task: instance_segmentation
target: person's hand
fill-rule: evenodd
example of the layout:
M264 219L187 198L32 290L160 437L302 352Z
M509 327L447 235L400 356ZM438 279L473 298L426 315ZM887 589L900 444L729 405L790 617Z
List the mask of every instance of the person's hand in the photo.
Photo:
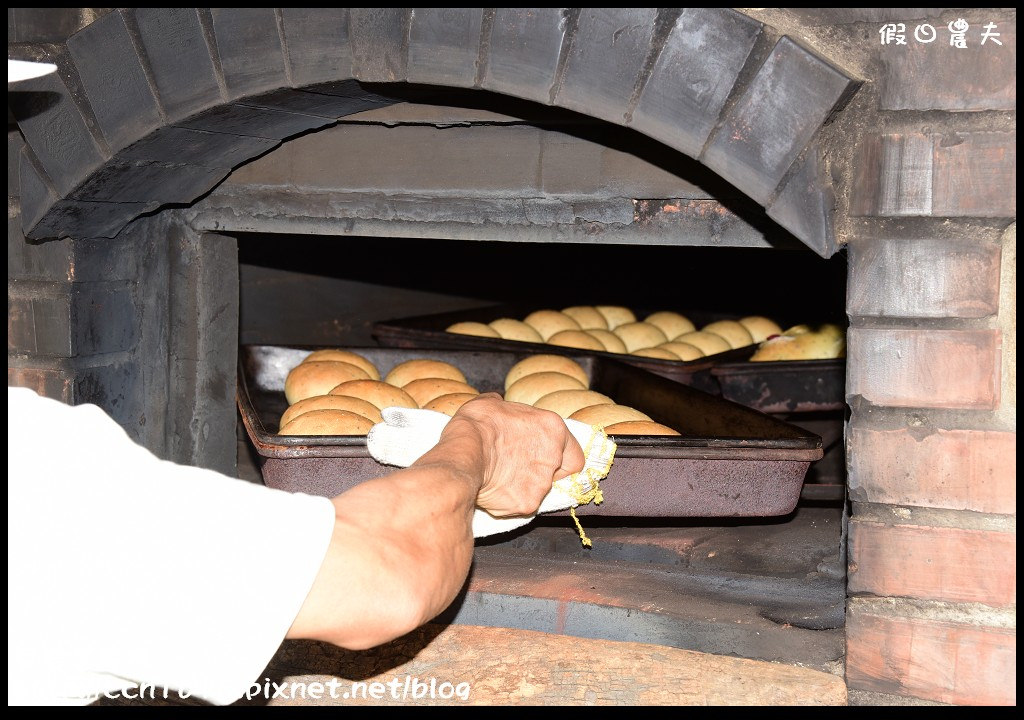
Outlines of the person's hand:
M534 514L551 488L554 481L583 470L585 458L581 447L557 414L518 403L506 402L496 393L485 393L464 404L448 424L441 436L472 433L478 436L482 451L483 483L477 498L477 505L496 517Z

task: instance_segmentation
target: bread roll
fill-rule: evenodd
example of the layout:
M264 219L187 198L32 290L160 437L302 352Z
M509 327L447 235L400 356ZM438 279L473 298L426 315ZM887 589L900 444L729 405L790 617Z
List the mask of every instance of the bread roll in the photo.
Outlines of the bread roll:
M782 334L782 330L780 326L769 318L761 316L750 316L739 319L739 321L748 331L751 335L754 343L758 343L762 342L772 335L777 335Z
M430 359L411 359L397 365L385 376L384 381L397 387L403 387L413 381L423 378L445 378L462 382L466 382L466 378L459 368L447 362Z
M565 419L578 410L592 405L605 404L615 404L611 398L598 392L590 390L559 390L540 397L534 404L535 408L553 411Z
M613 331L624 343L628 352L656 346L669 340L658 326L643 322L633 322L618 326Z
M562 312L575 320L583 330L596 329L608 330L608 325L603 315L591 306L573 306L562 309Z
M418 403L419 407L423 407L431 401L440 396L455 393L479 394L478 390L464 382L443 378L421 378L406 384L402 389Z
M650 421L651 417L631 407L620 405L597 404L583 408L570 415L570 418L591 425L597 425L603 428L611 424L628 421L643 420Z
M743 325L736 321L728 320L724 320L711 323L702 328L702 331L716 334L722 337L730 344L731 348L739 348L746 347L754 343L750 333Z
M541 372L531 374L521 378L508 387L505 394L505 400L531 405L545 395L559 390L572 389L585 389L584 385L577 379L559 372Z
M509 318L500 318L488 324L504 339L523 342L527 342L544 343L544 338L534 328L521 321Z
M329 394L334 395L345 395L365 400L381 410L385 408L394 406L418 409L419 406L414 399L401 389L382 381L364 379L345 382L332 389Z
M362 416L355 413L342 410L321 409L308 412L295 417L279 431L279 435L310 435L314 436L335 435L366 435L375 423Z
M603 344L606 351L614 353L626 353L626 347L620 338L611 331L607 330L592 329L584 331L597 339Z
M696 330L695 325L686 317L678 313L667 311L662 311L649 314L644 321L658 327L663 331L667 338L673 338L679 335Z
M524 318L524 322L535 329L545 341L555 334L564 330L581 330L579 324L571 317L559 311L551 310L538 310Z
M495 329L488 325L480 322L465 321L453 324L448 327L446 331L451 333L493 338L500 338L501 336Z
M450 416L454 415L462 405L478 395L470 393L454 393L440 396L432 400L424 406L424 409L432 410L443 413Z
M331 389L341 383L353 380L369 378L368 373L360 367L346 362L328 361L302 362L288 373L285 383L285 396L290 405L309 397L328 394Z
M354 397L334 395L324 395L307 398L292 405L283 413L279 425L282 427L299 415L315 410L327 409L338 410L343 410L361 415L375 423L382 422L382 417L379 409L367 401Z
M666 360L678 361L682 358L664 347L650 347L634 351L630 354L635 356Z
M579 349L588 350L605 351L604 345L596 338L584 331L580 330L565 330L554 334L547 341L548 344Z
M722 337L713 333L708 333L700 331L694 331L674 338L673 342L682 342L695 346L703 352L705 356L712 355L732 349L729 343Z
M585 388L590 386L589 378L582 366L572 359L561 355L541 354L528 357L512 366L506 375L505 386L506 390L517 381L528 375L541 372L558 372L572 377L580 381Z
M361 368L366 372L368 377L377 380L381 378L378 370L374 364L361 355L350 351L333 348L327 348L314 351L303 360L303 362L328 361L335 361L346 362Z
M668 435L679 436L680 433L664 425L650 421L624 421L605 426L603 429L609 435Z
M683 361L691 361L704 357L704 352L696 346L689 343L679 342L667 342L656 347L665 349L674 354Z
M622 306L595 306L595 309L606 319L608 330L613 330L618 326L636 321L636 316L630 309Z
M750 358L751 362L821 359L831 359L845 356L845 338L830 332L807 332L795 335L780 335L769 340L764 341Z

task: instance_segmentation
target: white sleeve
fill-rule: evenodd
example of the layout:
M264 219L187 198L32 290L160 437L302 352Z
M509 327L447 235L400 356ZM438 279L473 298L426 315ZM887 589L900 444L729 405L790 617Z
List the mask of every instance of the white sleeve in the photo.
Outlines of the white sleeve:
M81 703L131 682L180 689L217 704L231 703L262 678L261 673L281 643L311 587L327 549L334 526L334 505L326 498L287 493L229 478L216 472L164 462L131 441L121 428L95 405L72 407L39 397L29 390L8 388L8 557L9 703Z

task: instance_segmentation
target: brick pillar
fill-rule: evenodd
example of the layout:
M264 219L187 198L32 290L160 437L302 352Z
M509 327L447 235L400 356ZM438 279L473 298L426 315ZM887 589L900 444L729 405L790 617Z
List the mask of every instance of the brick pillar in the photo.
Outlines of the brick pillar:
M853 157L848 312L850 316L848 394L852 415L847 431L851 520L850 526L847 679L851 690L902 695L954 704L1012 704L1016 703L1015 286L1015 19L992 17L1003 34L1003 49L974 44L962 55L923 44L878 49L883 70L878 84L879 124L860 138ZM945 15L926 21L945 29Z

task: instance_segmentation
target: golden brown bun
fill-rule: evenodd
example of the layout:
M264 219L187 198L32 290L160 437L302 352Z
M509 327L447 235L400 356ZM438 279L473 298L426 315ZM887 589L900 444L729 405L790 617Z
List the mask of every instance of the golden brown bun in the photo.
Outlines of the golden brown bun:
M324 395L307 398L292 405L283 413L279 425L282 427L299 415L315 410L329 409L336 410L342 410L359 414L375 423L382 422L382 417L379 409L367 401L354 397L335 395Z
M559 390L540 397L534 404L534 407L554 412L564 418L568 418L574 412L587 406L602 404L614 404L613 400L607 396L592 390Z
M332 435L366 435L373 426L373 422L358 414L342 410L321 409L308 412L297 416L280 430L279 435L313 435L317 436Z
M753 362L822 359L831 359L845 356L845 337L837 336L830 332L807 332L795 335L781 335L761 343L758 349L749 359Z
M455 393L464 393L479 394L478 390L464 382L443 378L421 378L405 385L402 389L418 403L419 407L423 407L431 401L440 396Z
M680 433L664 425L651 421L624 421L605 426L603 429L609 435L671 435L678 436Z
M524 322L535 329L545 341L558 332L565 330L581 330L579 324L571 317L559 311L551 310L538 310L524 318Z
M494 338L500 338L501 336L495 329L488 325L480 322L465 321L453 324L446 329L447 332L458 334Z
M544 338L534 328L521 321L509 318L500 318L488 324L504 339L523 342L527 342L544 343Z
M748 331L752 337L754 343L758 343L762 342L772 335L777 335L782 334L782 330L780 326L769 318L761 316L750 316L739 319L739 321Z
M740 323L736 321L726 320L711 323L702 328L702 331L716 334L724 338L733 349L746 347L754 343L749 331Z
M368 379L368 373L360 367L346 362L328 361L302 362L290 371L285 380L285 396L290 405L309 397L328 394L331 389L341 383L359 379Z
M628 352L656 346L669 340L658 326L643 322L633 322L618 326L613 331L624 343Z
M659 345L658 347L669 351L676 355L681 361L691 361L704 357L703 351L695 345L683 342L670 342Z
M562 312L575 320L583 330L596 329L608 330L608 325L603 315L591 306L573 306L562 309Z
M597 329L591 329L583 331L599 341L606 352L619 353L626 353L625 345L620 338L610 331Z
M414 399L401 389L382 381L376 381L365 379L343 383L332 389L329 394L334 395L345 395L365 400L381 410L387 407L396 406L416 409L420 407Z
M673 338L685 333L696 330L695 325L686 317L678 313L667 311L662 311L653 313L647 316L644 321L658 327L663 331L667 338Z
M596 338L584 331L580 330L566 330L554 334L547 341L548 344L579 349L588 350L605 351L604 345Z
M325 361L336 361L345 362L361 368L366 372L368 377L377 380L381 378L378 370L375 365L363 356L353 352L334 348L327 348L314 351L302 361L304 362Z
M576 378L559 372L538 372L523 377L509 386L505 393L505 400L531 405L545 395L559 390L572 389L585 389L584 385Z
M630 309L622 306L595 306L595 309L606 319L608 330L613 330L618 326L636 321L636 316Z
M423 378L445 378L462 382L466 382L466 378L459 368L447 362L430 359L411 359L397 365L385 376L384 381L397 387L403 387L413 381Z
M541 354L528 357L512 366L505 377L505 387L506 391L513 384L527 375L543 372L558 372L572 377L580 381L586 389L589 385L589 378L582 366L572 359L561 355Z
M462 405L478 395L470 393L453 393L440 396L432 400L424 406L424 409L432 410L443 413L450 416L454 415Z
M673 339L673 342L682 342L695 346L703 352L705 356L727 351L732 349L729 343L722 337L713 333L708 333L700 331L694 331L696 332L686 333Z
M651 417L631 407L620 405L599 404L583 408L570 415L570 418L591 425L597 425L603 428L609 425L621 422L640 420L650 421Z
M667 349L662 347L653 347L649 348L644 348L629 353L634 356L676 361L682 360L679 356Z

